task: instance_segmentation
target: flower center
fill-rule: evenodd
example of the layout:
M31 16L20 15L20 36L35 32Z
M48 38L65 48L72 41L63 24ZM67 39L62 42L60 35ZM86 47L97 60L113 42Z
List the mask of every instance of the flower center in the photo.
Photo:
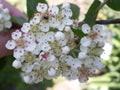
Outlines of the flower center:
M25 56L25 60L28 62L32 62L31 61L35 60L35 55L34 55L30 53L29 53Z
M42 55L41 53L42 60L47 60L48 56L48 53L43 53Z
M91 32L89 36L91 39L95 39L97 36L98 35L97 32Z
M25 40L24 42L23 38L18 38L20 39L16 41L17 46L24 46Z

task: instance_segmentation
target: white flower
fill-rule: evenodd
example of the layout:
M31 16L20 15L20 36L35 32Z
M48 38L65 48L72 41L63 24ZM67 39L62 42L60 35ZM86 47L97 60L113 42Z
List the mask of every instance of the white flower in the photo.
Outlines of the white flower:
M49 30L49 24L44 22L40 23L39 29L43 32L48 32Z
M55 75L56 71L54 68L50 68L48 71L48 75L51 76Z
M62 10L62 16L64 16L66 18L70 18L72 15L72 10L69 8L65 8L63 9Z
M56 31L55 38L58 42L60 40L64 40L65 38L65 34L59 31L57 33Z
M88 24L84 24L83 23L82 28L83 33L87 34L87 38L88 38L97 43L105 42L104 41L104 37L103 39L104 33L103 35L104 31L103 28L104 30L104 26L97 24L93 26L92 30L90 30L90 28Z
M49 61L53 61L57 58L53 55L49 55L48 59Z
M30 24L28 23L24 23L21 29L22 32L27 33L30 29Z
M91 42L91 39L87 37L84 36L81 40L80 42L82 46L86 47L90 46Z
M35 38L34 33L30 32L26 33L22 35L23 36L23 40L28 42L35 41Z
M58 14L59 10L60 9L56 6L51 6L51 8L50 6L48 10L49 14L54 15Z
M25 83L30 84L31 83L30 78L29 76L23 76L23 79Z
M67 54L70 52L70 48L68 46L64 46L62 49L62 53Z
M17 69L22 67L22 65L20 61L19 60L15 60L12 64L13 67Z
M30 25L35 25L39 23L40 23L41 18L41 14L40 13L36 13L34 17L32 17L34 18L30 20Z
M41 48L41 50L42 50L46 52L48 52L51 48L49 44L48 43L44 43Z
M79 59L83 59L87 57L86 52L80 52L78 56Z
M24 49L22 48L18 48L14 49L14 56L15 58L19 58L24 55Z
M12 50L16 47L16 42L14 40L11 40L7 41L7 42L5 46L7 49Z
M31 41L32 42L26 42L25 47L26 52L27 51L31 51L32 52L36 47L36 43Z
M46 11L47 9L47 4L39 3L38 4L36 8L38 12L42 13Z
M10 17L9 10L7 8L3 8L3 6L1 2L0 4L0 31L1 31L5 28L9 28L7 29L11 28L12 24L10 20L11 16Z
M12 35L12 39L16 40L20 38L22 36L22 32L17 29L14 33L13 31L11 37Z
M91 29L90 31L90 28L88 24L84 24L83 23L82 28L83 33L87 34L90 33Z
M48 32L47 34L46 32L45 39L46 40L52 42L55 40L55 36L54 38L55 33L53 32Z
M6 21L8 22L5 22L5 27L7 28L11 28L12 24L10 21Z
M67 32L70 32L71 30L70 26L66 26L64 30Z
M70 8L70 4L66 2L62 4L62 8Z

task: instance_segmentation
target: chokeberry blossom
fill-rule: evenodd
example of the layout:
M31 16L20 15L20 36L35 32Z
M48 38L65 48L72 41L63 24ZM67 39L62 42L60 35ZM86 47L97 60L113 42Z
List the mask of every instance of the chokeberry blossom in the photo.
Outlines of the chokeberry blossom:
M76 43L76 36L72 30L71 27L73 23L73 20L71 19L72 15L73 14L69 3L66 3L61 6L62 7L54 6L49 7L45 4L41 3L39 3L36 8L37 10L38 11L30 21L31 22L24 23L21 29L16 31L11 34L12 39L7 42L6 44L6 48L14 51L13 55L14 53L15 60L12 65L14 67L17 69L20 68L22 72L21 73L21 77L22 75L24 81L29 84L34 83L38 83L43 81L43 79L47 79L49 80L53 78L55 78L61 75L71 80L72 79L79 79L80 82L85 82L87 81L89 77L94 76L95 72L97 69L101 70L104 66L102 62L101 63L100 58L99 58L103 51L102 47L104 46L104 40L103 42L104 35L102 35L102 29L103 29L101 25L97 25L93 26L93 30L90 30L90 27L86 24L83 25L82 28L83 33L87 35L83 37L82 37L79 43Z
M7 29L11 28L12 24L10 20L11 16L10 17L9 10L7 8L3 8L3 6L0 2L0 31L4 30L6 27Z

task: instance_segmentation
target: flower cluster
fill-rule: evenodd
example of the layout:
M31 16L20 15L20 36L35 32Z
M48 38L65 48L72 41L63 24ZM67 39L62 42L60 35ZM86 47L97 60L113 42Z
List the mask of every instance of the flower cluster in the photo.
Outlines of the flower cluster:
M6 8L3 8L3 6L0 2L0 31L1 31L5 28L9 28L7 29L11 28L12 24L10 21L10 17L11 19L9 12L10 11Z
M22 30L16 30L16 31L12 33L11 38L12 36L12 40L9 40L6 44L6 48L7 48L14 51L14 54L15 60L12 65L16 68L16 69L21 68L22 72L21 75L26 83L37 83L43 81L43 79L50 79L55 78L61 75L69 79L79 79L80 82L84 82L87 81L89 76L93 76L95 72L95 70L99 69L99 70L103 68L104 66L102 62L100 60L100 55L103 51L104 40L103 29L101 25L95 25L93 26L93 30L90 30L90 27L86 24L85 23L82 27L82 31L87 35L81 39L80 43L76 43L76 37L71 29L71 25L73 24L73 20L71 19L72 15L73 14L71 9L70 8L70 4L68 3L63 4L61 7L53 6L49 7L45 4L41 3L39 3L36 8L38 12L35 15L30 21L29 23L24 23L21 29ZM80 47L80 49L77 48Z

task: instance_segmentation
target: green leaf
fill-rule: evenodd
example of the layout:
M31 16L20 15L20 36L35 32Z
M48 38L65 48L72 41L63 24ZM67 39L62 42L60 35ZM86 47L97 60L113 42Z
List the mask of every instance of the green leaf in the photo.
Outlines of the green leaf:
M6 62L5 57L1 58L0 59L0 70L2 70L6 64Z
M72 32L73 31L75 35L77 35L79 38L80 40L84 35L84 33L83 33L81 28L80 27L76 29L72 28Z
M73 13L72 19L78 19L79 18L80 10L80 9L77 5L70 3L70 7Z
M16 23L20 25L24 25L22 24L28 21L26 20L22 17L17 17L13 16L15 17L11 17L11 21L14 23Z
M37 13L36 7L38 3L46 3L47 4L46 0L27 0L27 14L29 19L31 19L33 16L36 11Z
M112 9L118 11L120 11L120 0L109 0L107 3L108 6Z
M88 24L92 27L95 23L99 10L99 8L101 4L102 3L98 0L94 0L94 1L90 7L85 17L84 22Z

